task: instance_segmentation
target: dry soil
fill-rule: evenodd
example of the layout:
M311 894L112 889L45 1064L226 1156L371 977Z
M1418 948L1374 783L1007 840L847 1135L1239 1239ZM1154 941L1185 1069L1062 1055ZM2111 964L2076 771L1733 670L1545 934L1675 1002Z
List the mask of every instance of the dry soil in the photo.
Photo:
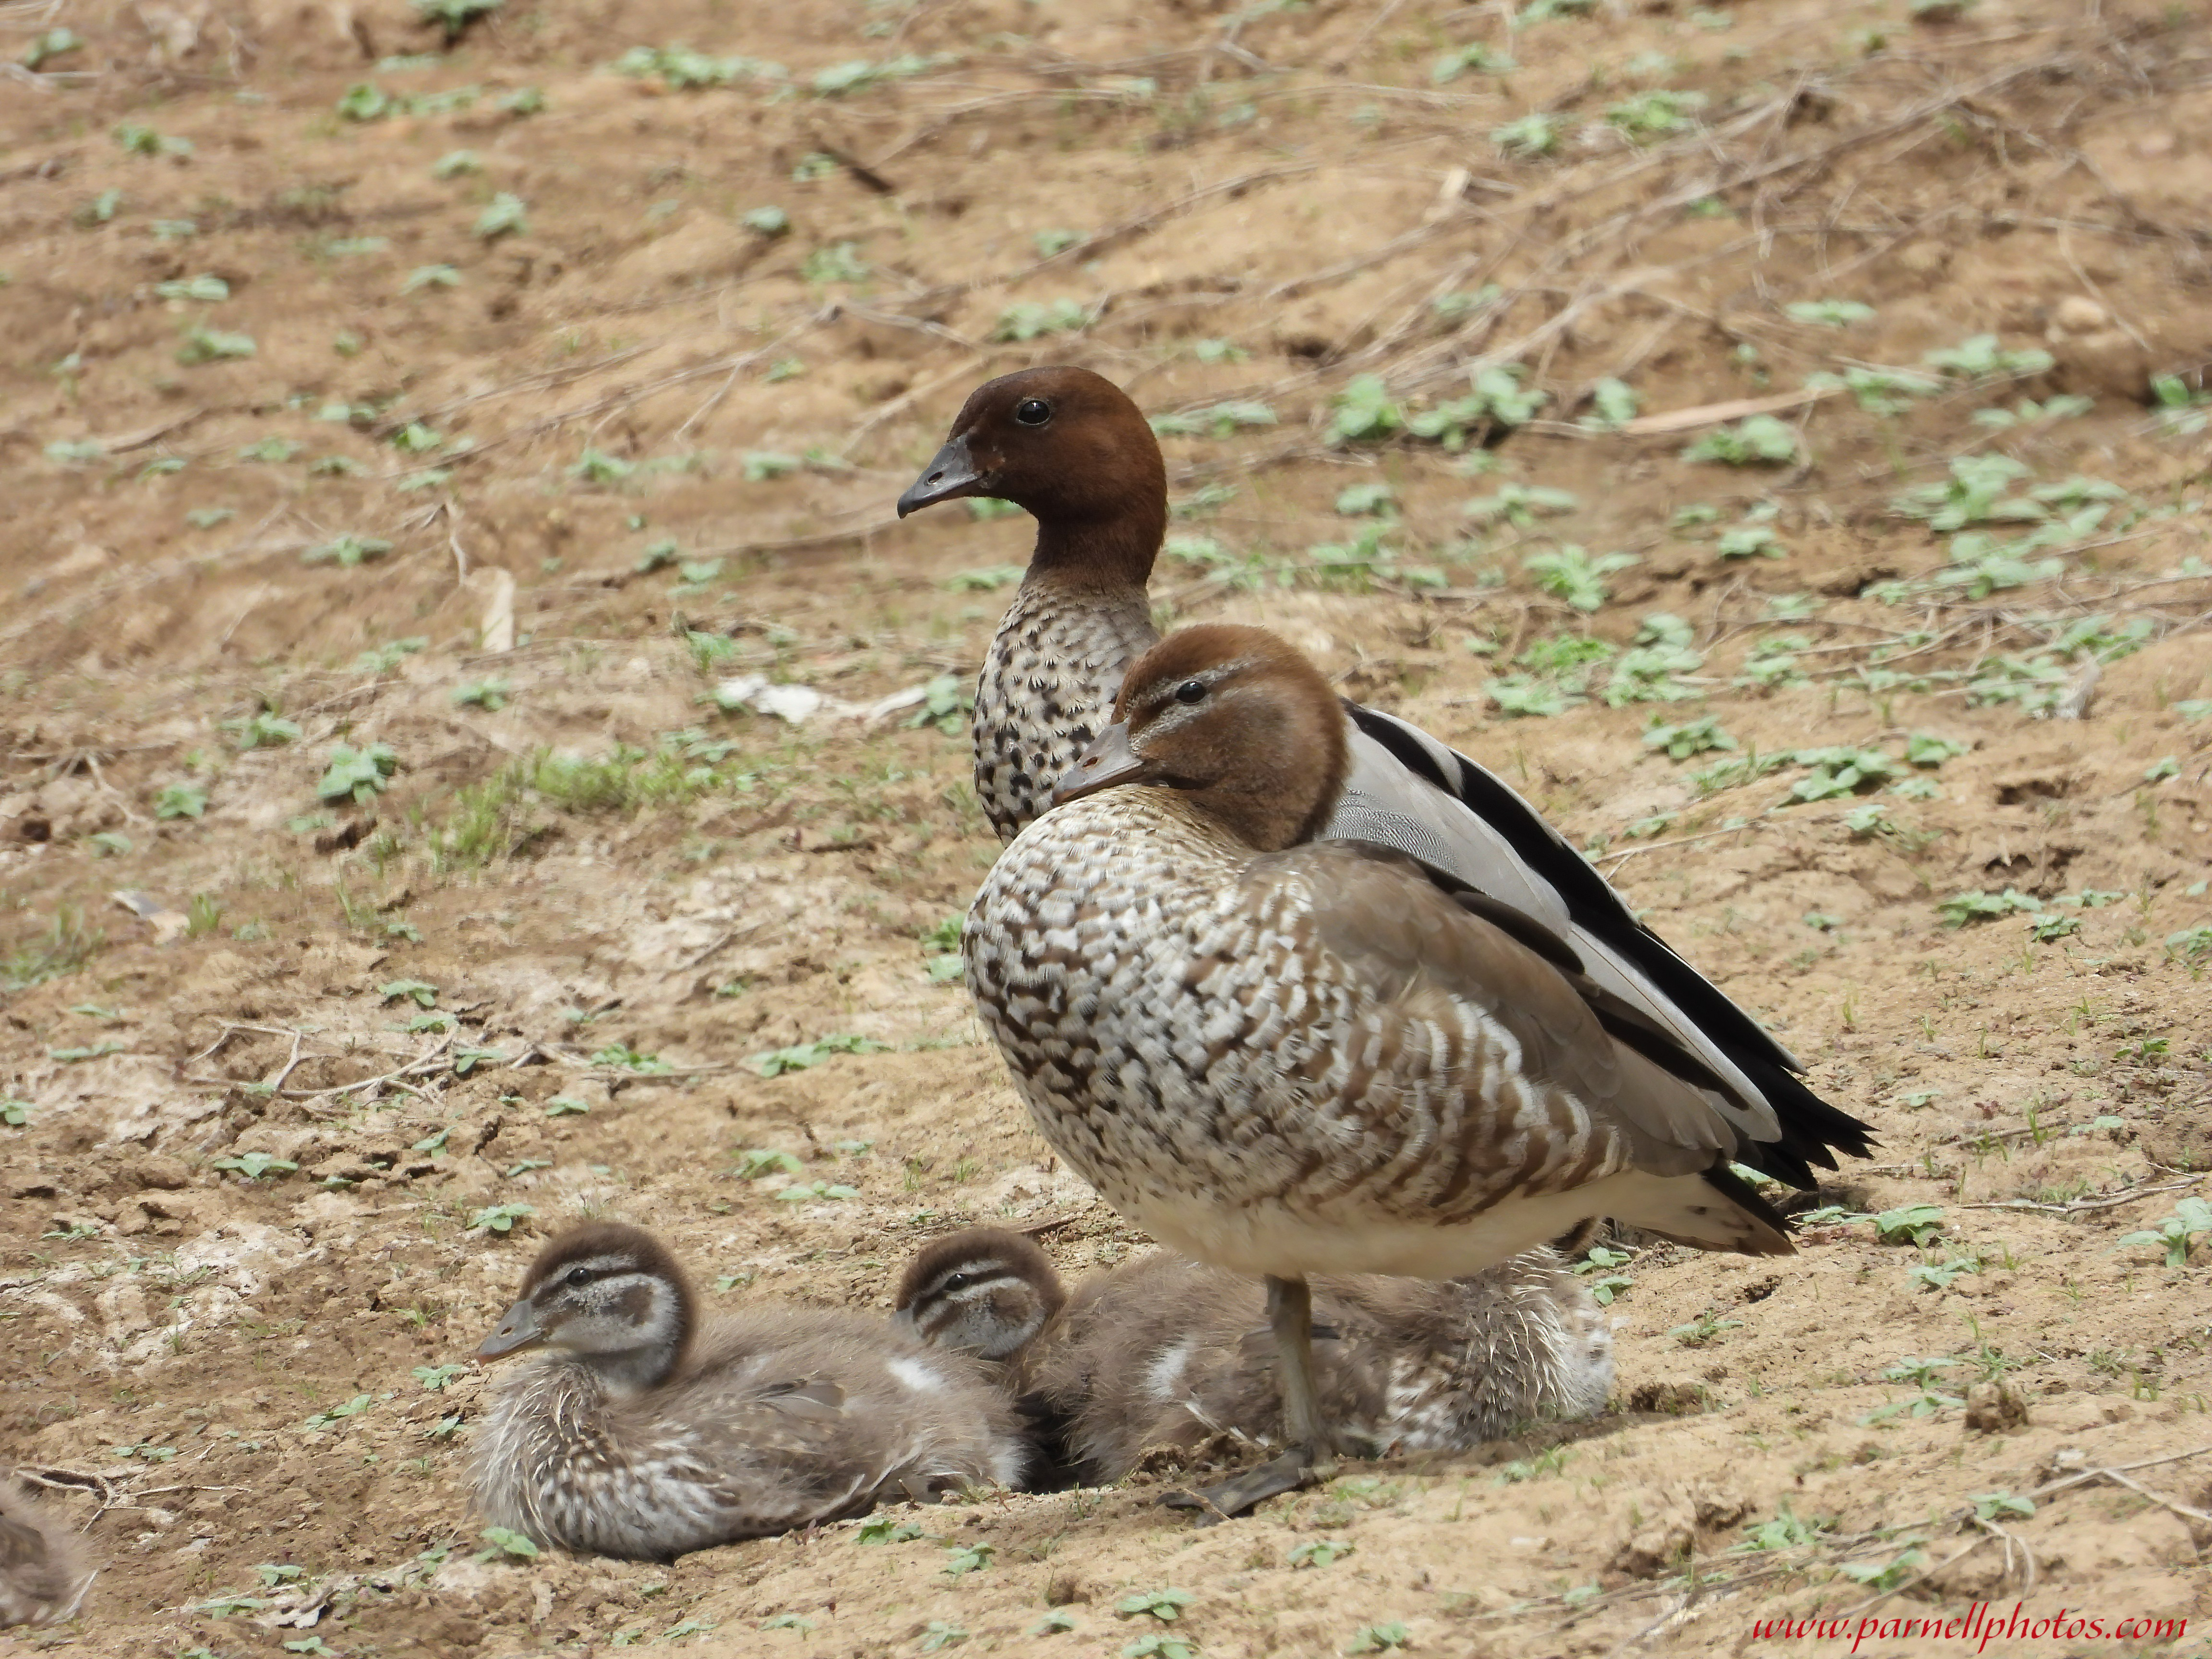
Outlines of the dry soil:
M571 1652L632 1644L763 1654L1802 1654L1850 1644L1758 1633L1773 1618L1961 1619L1978 1601L2104 1620L2106 1633L2001 1638L1986 1652L2119 1655L2202 1648L2212 1476L2202 1174L2212 1162L2211 691L2204 364L2212 357L2212 28L2195 4L1631 0L1140 4L1133 0L496 1L430 22L402 0L6 0L0 29L0 444L9 505L0 543L0 1448L106 1565L78 1620L0 1644L120 1656ZM605 1214L663 1231L724 1306L775 1297L872 1309L915 1243L970 1219L1042 1222L1071 1273L1143 1249L1031 1133L945 958L946 933L996 849L974 805L959 703L1028 546L1022 517L890 509L973 382L1054 359L1113 374L1165 420L1178 520L1154 592L1168 617L1261 619L1522 787L1682 950L1800 1052L1817 1088L1878 1126L1879 1154L1809 1196L1799 1257L1758 1262L1632 1247L1589 1265L1620 1324L1620 1384L1604 1418L1452 1458L1360 1467L1241 1523L1197 1532L1155 1504L1159 1485L963 1503L696 1554L667 1568L483 1553L462 1470L488 1376L469 1357L549 1229ZM1889 1633L1862 1654L1972 1652L1974 1640ZM757 712L764 685L821 694L806 719ZM2189 1620L2179 1644L2118 1621Z

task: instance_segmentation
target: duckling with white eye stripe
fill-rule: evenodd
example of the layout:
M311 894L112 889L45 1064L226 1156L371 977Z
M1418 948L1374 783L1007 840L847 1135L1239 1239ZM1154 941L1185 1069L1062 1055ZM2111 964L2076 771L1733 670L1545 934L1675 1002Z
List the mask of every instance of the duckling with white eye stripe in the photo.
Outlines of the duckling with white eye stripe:
M990 1362L1033 1427L1049 1467L1086 1486L1118 1482L1151 1446L1194 1447L1222 1431L1261 1445L1281 1443L1285 1414L1262 1289L1257 1283L1164 1251L1090 1277L1068 1291L1042 1249L1021 1234L978 1227L933 1242L908 1261L895 1298L897 1315L933 1346ZM1315 1386L1340 1444L1365 1455L1462 1451L1540 1421L1582 1419L1602 1411L1613 1378L1613 1340L1607 1319L1556 1253L1538 1249L1482 1273L1435 1284L1365 1275L1324 1276L1313 1280Z
M659 1561L720 1544L864 1513L885 1498L927 1499L949 1488L1019 1483L1027 1454L1012 1412L968 1360L930 1349L882 1321L843 1312L771 1306L700 1322L691 1286L664 1245L641 1229L592 1223L556 1237L526 1273L520 1295L477 1352L488 1358L541 1346L550 1352L505 1376L471 1455L477 1504L487 1521L578 1553Z

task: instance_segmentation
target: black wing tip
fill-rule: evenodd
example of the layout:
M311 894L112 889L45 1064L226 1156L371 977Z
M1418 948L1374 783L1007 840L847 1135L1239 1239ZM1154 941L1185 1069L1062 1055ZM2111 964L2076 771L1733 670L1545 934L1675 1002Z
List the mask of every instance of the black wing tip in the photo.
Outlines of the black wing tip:
M1651 929L1638 921L1620 894L1510 787L1477 763L1396 718L1346 699L1343 703L1352 722L1414 775L1453 798L1501 834L1514 851L1559 893L1577 922L1628 958L1681 1012L1719 1044L1770 1103L1783 1129L1779 1140L1746 1146L1738 1161L1772 1177L1804 1188L1818 1184L1812 1169L1838 1170L1838 1155L1870 1158L1875 1146L1872 1126L1818 1097L1798 1076L1776 1039ZM1668 1061L1621 1029L1612 1032L1664 1066ZM1469 887L1461 878L1431 869L1446 891ZM1447 776L1437 750L1456 763L1457 777Z
M1724 1163L1703 1171L1703 1180L1732 1204L1760 1221L1787 1243L1793 1231L1791 1221L1747 1181L1739 1176Z
M1808 1164L1832 1171L1838 1168L1838 1154L1861 1158L1871 1157L1877 1144L1873 1126L1818 1096L1796 1073L1775 1066L1756 1063L1747 1067L1747 1075L1771 1104L1784 1133L1780 1140L1747 1150L1778 1155L1784 1166L1767 1170L1757 1157L1745 1156L1738 1161L1803 1187L1817 1184Z
M1618 890L1510 786L1478 763L1395 718L1346 700L1346 707L1354 724L1417 776L1453 798L1502 836L1516 854L1559 894L1577 923L1628 957L1671 1000L1739 1060L1754 1056L1780 1066L1789 1058L1772 1036L1635 915ZM1449 776L1431 744L1455 763L1456 776Z

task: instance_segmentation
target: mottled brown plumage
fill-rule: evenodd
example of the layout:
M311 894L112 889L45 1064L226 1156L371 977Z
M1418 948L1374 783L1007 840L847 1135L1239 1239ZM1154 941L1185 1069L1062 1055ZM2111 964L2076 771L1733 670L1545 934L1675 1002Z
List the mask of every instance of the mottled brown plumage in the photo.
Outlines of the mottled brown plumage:
M1145 591L1167 522L1165 463L1140 412L1117 386L1085 369L1043 368L1000 378L976 388L962 408L946 445L897 505L901 516L935 501L1015 489L1039 521L1038 540L1022 586L995 635L978 686L972 724L979 799L1004 842L1042 809L1054 784L1101 727L1128 664L1158 639ZM1045 426L1023 418L1041 406L1052 411Z
M1324 1445L1304 1353L1306 1276L1352 1271L1441 1279L1482 1271L1602 1214L1700 1248L1788 1254L1780 1218L1727 1170L1746 1139L1718 1102L1702 1062L1644 1030L1621 1035L1565 947L1528 926L1502 927L1405 854L1357 841L1295 844L1344 776L1343 727L1320 672L1279 640L1258 629L1209 626L1170 638L1131 669L1109 729L1060 787L1063 805L1030 824L1002 854L972 906L963 942L969 985L1041 1133L1117 1211L1170 1249L1269 1283L1293 1439Z
M1053 785L1105 725L1122 672L1157 641L1146 589L1167 522L1165 470L1158 443L1140 410L1115 386L1085 369L1052 366L990 380L968 398L943 448L897 505L902 514L957 496L999 496L1035 514L1038 540L1028 574L989 650L977 687L974 732L978 798L1004 841L1046 809ZM1507 930L1546 939L1599 989L1611 1028L1647 1033L1651 1046L1695 1055L1705 1069L1711 1103L1731 1121L1745 1162L1778 1179L1808 1187L1814 1167L1836 1168L1835 1152L1867 1152L1867 1126L1809 1092L1793 1056L1640 922L1597 871L1496 775L1393 715L1346 703L1339 709L1349 758L1343 785L1314 833L1395 847L1452 876L1515 919Z
M1281 1442L1283 1405L1260 1285L1165 1252L1087 1278L1070 1294L1033 1241L998 1229L972 1229L932 1243L903 1272L896 1305L927 1342L1001 1365L1004 1384L1042 1429L1048 1452L1085 1485L1119 1481L1152 1445L1194 1446L1223 1431L1262 1446ZM1482 1273L1437 1284L1376 1276L1321 1277L1313 1280L1316 1383L1322 1410L1340 1447L1365 1455L1462 1450L1541 1420L1586 1418L1602 1409L1613 1376L1613 1335L1596 1304L1554 1253L1540 1249Z
M61 1622L76 1615L95 1575L76 1537L21 1491L15 1479L0 1480L0 1628Z
M662 1244L639 1228L591 1223L555 1238L531 1267L518 1299L479 1351L486 1358L542 1346L551 1351L505 1376L471 1452L477 1504L488 1522L576 1552L649 1560L865 1512L886 1497L927 1498L945 1488L1018 1481L1024 1452L1011 1411L968 1361L934 1352L883 1322L842 1312L762 1306L699 1323L689 1281Z

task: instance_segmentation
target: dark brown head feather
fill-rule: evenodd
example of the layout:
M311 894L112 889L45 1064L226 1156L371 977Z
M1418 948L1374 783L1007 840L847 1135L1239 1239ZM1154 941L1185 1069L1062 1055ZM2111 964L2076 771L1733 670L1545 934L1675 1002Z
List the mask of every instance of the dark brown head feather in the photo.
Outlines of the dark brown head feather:
M979 481L974 493L1015 501L1038 519L1039 532L1033 563L1076 582L1145 585L1158 554L1166 525L1166 473L1158 443L1143 412L1117 386L1091 371L1069 365L1025 369L988 381L970 394L952 426L948 441L963 440ZM1042 426L1019 422L1015 413L1031 399L1042 401L1050 412Z

